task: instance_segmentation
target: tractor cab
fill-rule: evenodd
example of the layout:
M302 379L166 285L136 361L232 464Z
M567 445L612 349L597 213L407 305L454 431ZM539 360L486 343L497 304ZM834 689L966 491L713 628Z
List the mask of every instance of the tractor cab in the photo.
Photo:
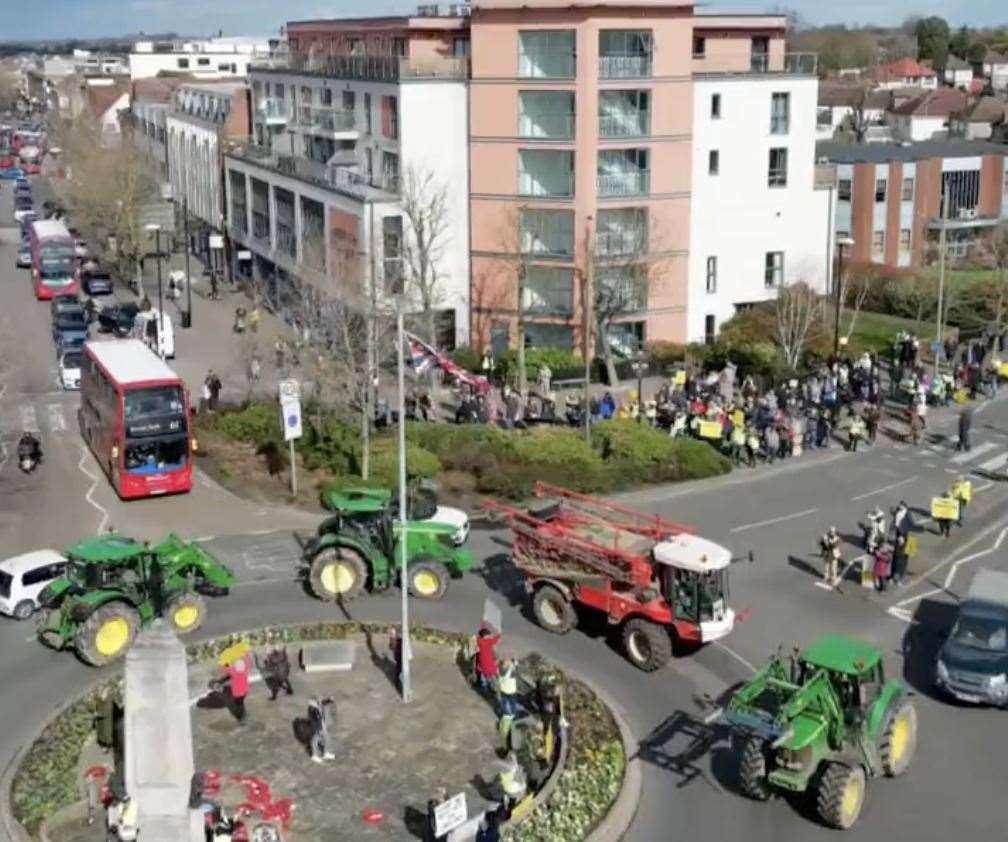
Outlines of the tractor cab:
M882 696L885 683L884 667L878 650L856 641L825 636L802 652L797 660L799 674L797 684L802 684L817 671L825 670L830 684L844 712L845 719L849 725L859 725L865 720L872 706Z
M728 568L731 562L730 551L713 542L695 535L684 533L660 541L653 547L653 562L662 593L672 608L674 618L694 622L700 627L702 641L706 642L726 636L732 629L734 622L734 611L728 607Z

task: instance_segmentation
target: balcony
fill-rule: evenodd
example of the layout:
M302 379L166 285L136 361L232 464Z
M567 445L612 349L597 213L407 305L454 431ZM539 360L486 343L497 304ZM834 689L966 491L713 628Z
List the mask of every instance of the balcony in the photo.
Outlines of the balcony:
M518 193L523 196L530 196L552 198L571 198L574 193L573 153L545 150L519 150Z
M539 52L520 53L518 75L523 78L575 79L575 56L573 52L561 51L537 51Z
M632 172L598 174L597 179L597 189L599 197L609 197L643 195L648 194L650 189L650 170L637 170Z
M324 106L301 106L298 110L298 125L310 132L332 137L334 139L356 139L358 135L358 121L356 113L352 111L344 111Z
M260 100L258 104L257 113L268 125L281 125L286 124L289 119L289 108L287 100L271 97Z
M253 210L252 219L252 236L269 244L270 238L270 220L268 212L257 210Z
M652 58L650 54L641 55L599 55L599 79L615 79L648 78L652 75Z
M598 61L599 79L609 79L649 78L652 74L653 37L651 30L606 30L599 31L598 48L599 57Z
M574 136L574 94L565 92L552 92L524 91L519 93L519 137L568 140Z
M763 52L752 52L750 63L750 70L754 73L782 73L804 75L817 75L818 55L814 53L785 53L783 67L777 67L771 59L771 54Z
M628 110L620 111L614 110L599 114L599 137L605 139L636 137L643 137L650 134L650 115L648 110Z
M249 63L250 73L304 74L321 78L389 82L397 82L401 80L446 79L466 80L469 76L469 60L463 57L440 58L436 57L360 56L308 56L293 54L286 58L256 61Z

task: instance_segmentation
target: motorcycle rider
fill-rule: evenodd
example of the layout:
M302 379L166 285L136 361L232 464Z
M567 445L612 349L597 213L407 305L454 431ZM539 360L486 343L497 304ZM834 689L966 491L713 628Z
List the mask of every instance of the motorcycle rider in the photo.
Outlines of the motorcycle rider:
M836 527L832 524L820 540L824 562L824 581L831 586L838 578L842 559L840 549L840 538Z
M30 460L33 463L28 471L41 461L42 455L41 447L39 439L30 431L24 431L18 443L18 458L22 463L26 460Z

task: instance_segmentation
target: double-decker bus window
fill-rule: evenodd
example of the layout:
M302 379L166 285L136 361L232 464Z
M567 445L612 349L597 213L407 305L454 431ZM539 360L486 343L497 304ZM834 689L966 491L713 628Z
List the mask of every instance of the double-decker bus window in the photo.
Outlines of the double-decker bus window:
M156 438L151 440L137 439L132 440L127 444L125 454L126 470L132 473L156 473L168 470L174 470L184 465L188 455L188 439L183 436L172 438Z
M181 388L172 386L145 389L128 390L125 397L125 418L129 420L159 416L179 415L183 413L183 398Z

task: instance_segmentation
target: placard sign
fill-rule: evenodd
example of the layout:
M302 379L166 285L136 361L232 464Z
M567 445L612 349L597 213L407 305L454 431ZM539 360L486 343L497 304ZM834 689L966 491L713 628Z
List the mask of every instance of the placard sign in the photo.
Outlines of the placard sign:
M466 822L467 818L467 809L465 792L461 792L435 807L435 836L439 837L448 833Z

